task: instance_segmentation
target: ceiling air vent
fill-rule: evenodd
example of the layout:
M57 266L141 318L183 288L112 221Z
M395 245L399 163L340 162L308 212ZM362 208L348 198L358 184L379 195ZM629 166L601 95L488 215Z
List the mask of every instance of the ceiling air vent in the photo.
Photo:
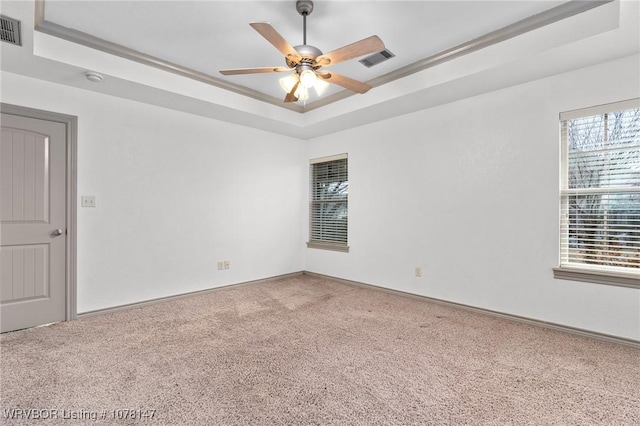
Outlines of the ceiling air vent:
M0 15L0 37L2 41L21 46L20 21L7 17L3 15Z
M359 61L359 62L369 68L373 66L381 63L385 61L394 57L395 55L386 49L380 52L375 53Z

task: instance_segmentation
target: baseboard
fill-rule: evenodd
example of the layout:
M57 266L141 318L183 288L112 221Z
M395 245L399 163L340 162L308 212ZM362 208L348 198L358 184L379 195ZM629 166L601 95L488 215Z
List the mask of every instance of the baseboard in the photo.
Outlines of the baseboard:
M633 347L640 349L640 341L560 324L487 309L445 300L387 288L371 284L326 275L308 271L300 271L292 273L255 280L227 285L191 292L122 305L91 311L79 313L76 318L82 318L111 313L129 309L157 304L232 288L263 283L285 278L298 276L302 274L330 280L350 285L362 287L405 297L409 297L421 300L492 316L567 333Z
M346 284L377 290L400 296L414 298L443 305L467 310L486 315L488 315L553 330L596 339L603 341L629 346L640 349L640 341L579 328L506 313L491 310L445 300L392 289L370 284L330 276L312 272L304 271L303 274L331 280Z
M225 285L207 289L184 293L127 304L90 311L77 314L77 318L82 318L117 312L128 309L142 307L200 295L211 293L221 290L257 284L264 283L280 279L302 275L303 271L297 272L244 282Z

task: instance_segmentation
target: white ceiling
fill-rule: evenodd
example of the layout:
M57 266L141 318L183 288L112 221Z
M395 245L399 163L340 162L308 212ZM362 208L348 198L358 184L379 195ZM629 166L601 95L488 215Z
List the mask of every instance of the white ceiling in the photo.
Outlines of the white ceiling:
M222 76L219 69L285 65L281 54L247 24L253 21L267 21L294 46L302 43L302 19L295 9L295 1L128 1L46 0L42 17L33 0L1 1L1 13L23 21L23 47L0 44L2 70L93 91L100 92L300 138L306 139L513 85L640 52L640 2L636 0L591 3L594 8L520 33L511 33L512 37L426 66L425 59L522 20L531 22L554 7L570 7L577 2L555 1L379 1L316 1L314 11L308 18L308 42L326 52L376 33L397 57L369 69L354 60L331 67L334 71L364 81L373 81L375 87L364 95L356 95L335 86L333 92L288 109L277 81L281 74ZM178 65L179 72L122 55L113 46L140 52L160 63L169 62ZM82 75L90 69L106 76L101 84L89 83ZM45 18L38 31L34 31L36 17ZM106 40L108 48L98 44Z
M279 98L285 97L277 81L283 74L220 76L220 69L285 66L285 61L280 53L247 24L257 21L269 22L293 46L302 45L302 18L295 9L295 1L136 1L130 2L98 1L46 1L45 20L218 78ZM561 4L566 1L337 1L317 0L307 20L307 42L326 53L374 34L380 37L388 49L396 55L393 59L369 69L354 60L335 65L332 70L362 81L367 81ZM332 91L343 90L336 86L331 86Z

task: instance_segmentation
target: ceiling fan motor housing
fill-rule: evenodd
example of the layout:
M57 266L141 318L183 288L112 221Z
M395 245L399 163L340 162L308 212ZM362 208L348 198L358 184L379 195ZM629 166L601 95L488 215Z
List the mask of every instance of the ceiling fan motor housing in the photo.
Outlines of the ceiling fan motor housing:
M286 62L289 67L292 68L296 67L299 64L306 64L311 67L317 67L315 63L315 59L323 54L321 50L314 46L308 45L299 45L294 47L294 48L300 55L302 59L299 60L299 63L286 58Z

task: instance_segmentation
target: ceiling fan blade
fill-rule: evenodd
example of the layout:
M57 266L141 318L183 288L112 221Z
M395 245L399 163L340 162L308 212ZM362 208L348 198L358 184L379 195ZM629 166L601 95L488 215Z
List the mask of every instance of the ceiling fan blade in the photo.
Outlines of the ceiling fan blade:
M374 35L369 37L320 56L316 59L316 63L323 66L331 65L368 54L379 52L385 49L384 43L382 41L378 36Z
M284 102L295 102L299 99L295 96L295 93L300 83L299 81L297 82L296 82L290 91L285 97L284 100Z
M269 23L263 22L254 22L249 24L258 32L287 58L297 62L301 59L301 56Z
M355 80L345 76L331 72L324 73L317 73L318 76L330 82L350 90L361 94L365 93L372 88L369 84Z
M284 67L264 67L260 68L248 68L238 69L220 70L220 73L224 75L252 74L260 73L283 72L292 71L294 70Z

